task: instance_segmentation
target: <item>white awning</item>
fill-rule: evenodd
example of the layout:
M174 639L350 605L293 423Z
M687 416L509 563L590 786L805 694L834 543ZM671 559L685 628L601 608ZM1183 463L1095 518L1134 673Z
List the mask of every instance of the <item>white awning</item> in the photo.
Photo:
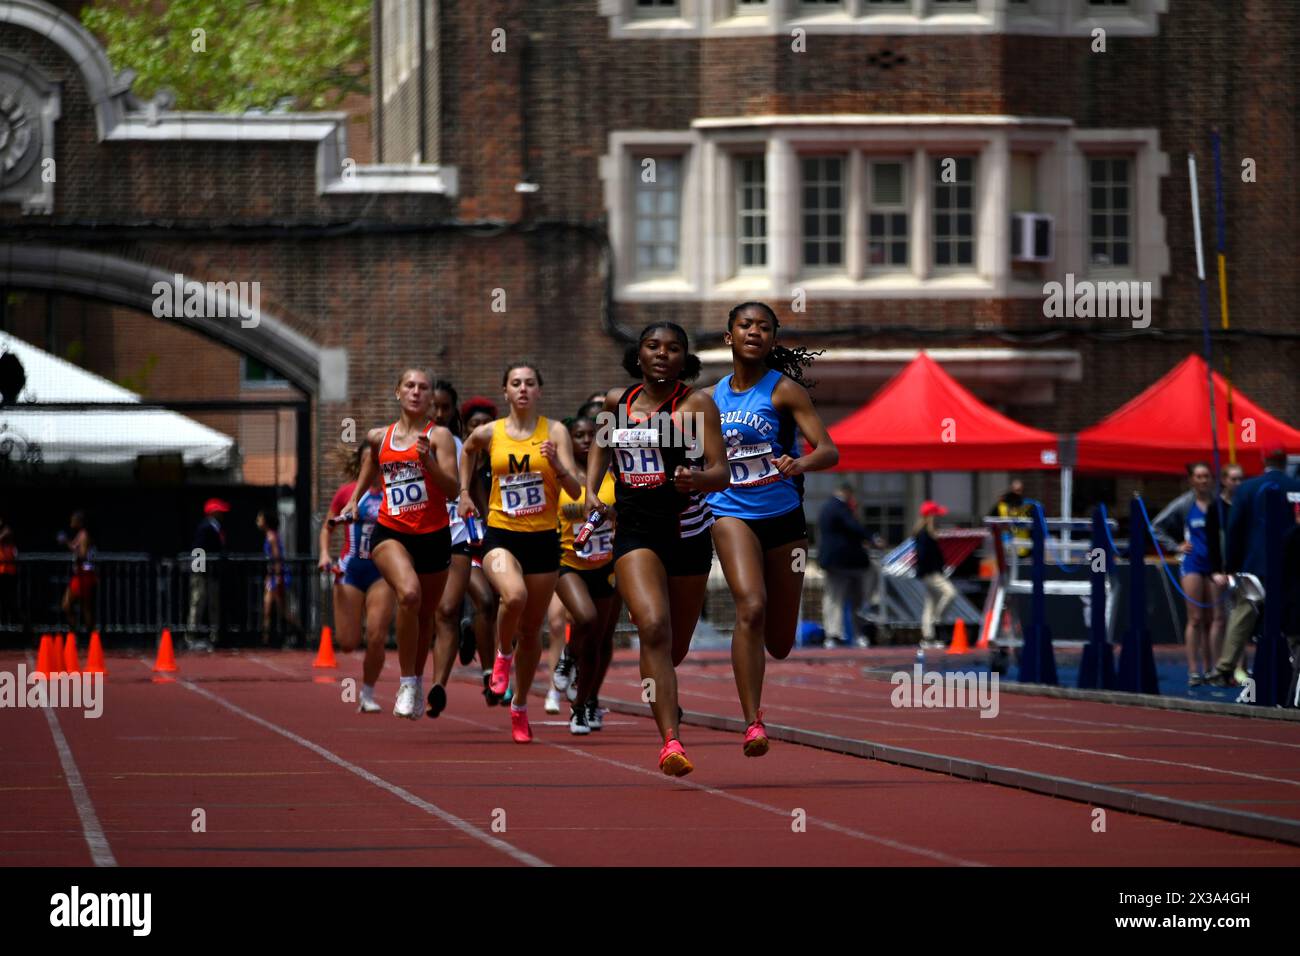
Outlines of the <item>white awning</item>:
M139 456L181 455L184 465L226 470L235 459L235 439L178 413L159 409L130 410L129 405L142 403L140 395L0 331L0 353L13 352L25 370L27 383L16 405L0 408L0 456L15 462L27 461L53 465L76 463L92 465L121 465L135 462ZM70 410L24 409L23 404L33 402L122 403L123 410Z

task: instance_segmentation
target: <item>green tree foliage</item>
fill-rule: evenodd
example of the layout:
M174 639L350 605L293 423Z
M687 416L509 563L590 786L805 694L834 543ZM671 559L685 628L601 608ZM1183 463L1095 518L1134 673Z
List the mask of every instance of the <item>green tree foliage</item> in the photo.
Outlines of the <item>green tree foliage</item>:
M371 3L367 0L167 0L98 0L82 10L83 24L100 38L115 69L132 68L139 73L133 89L146 99L163 87L176 93L176 109L240 112L255 107L269 109L288 99L295 109L322 109L335 105L349 92L368 92Z

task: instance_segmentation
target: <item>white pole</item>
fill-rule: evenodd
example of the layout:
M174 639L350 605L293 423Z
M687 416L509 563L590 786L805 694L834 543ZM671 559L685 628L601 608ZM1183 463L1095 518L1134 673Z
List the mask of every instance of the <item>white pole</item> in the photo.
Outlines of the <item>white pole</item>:
M1072 518L1072 466L1061 465L1060 473L1061 515L1065 520ZM1068 543L1071 539L1071 527L1067 524L1063 526L1062 537L1063 542Z

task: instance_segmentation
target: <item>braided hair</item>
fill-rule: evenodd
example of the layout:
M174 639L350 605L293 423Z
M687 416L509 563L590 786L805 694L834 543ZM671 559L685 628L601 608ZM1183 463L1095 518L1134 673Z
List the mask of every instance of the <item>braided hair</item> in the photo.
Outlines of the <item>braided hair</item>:
M816 380L805 380L803 373L805 368L811 365L817 355L823 354L821 350L813 351L801 346L793 348L775 344L765 358L764 363L768 368L778 370L797 383L810 389L816 386ZM754 301L747 301L734 306L728 314L727 329L729 333L740 314L747 309L755 309L763 311L772 323L775 332L779 330L780 323L773 309L765 303Z

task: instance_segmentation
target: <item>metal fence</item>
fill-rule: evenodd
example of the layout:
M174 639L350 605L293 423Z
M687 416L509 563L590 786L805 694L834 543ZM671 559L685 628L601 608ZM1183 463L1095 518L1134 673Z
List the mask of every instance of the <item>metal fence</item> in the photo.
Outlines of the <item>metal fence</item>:
M301 630L309 635L318 632L330 602L330 575L320 573L312 556L283 558L283 612L273 612L269 627L264 627L264 595L268 573L267 557L256 553L209 557L199 571L188 551L173 558L130 552L100 552L95 555L96 584L93 591L93 626L104 636L154 638L166 626L178 637L219 635L224 644L258 644L265 632L277 643ZM19 555L16 578L0 598L0 633L30 635L67 630L72 624L61 607L73 575L73 561L66 552L29 553Z

